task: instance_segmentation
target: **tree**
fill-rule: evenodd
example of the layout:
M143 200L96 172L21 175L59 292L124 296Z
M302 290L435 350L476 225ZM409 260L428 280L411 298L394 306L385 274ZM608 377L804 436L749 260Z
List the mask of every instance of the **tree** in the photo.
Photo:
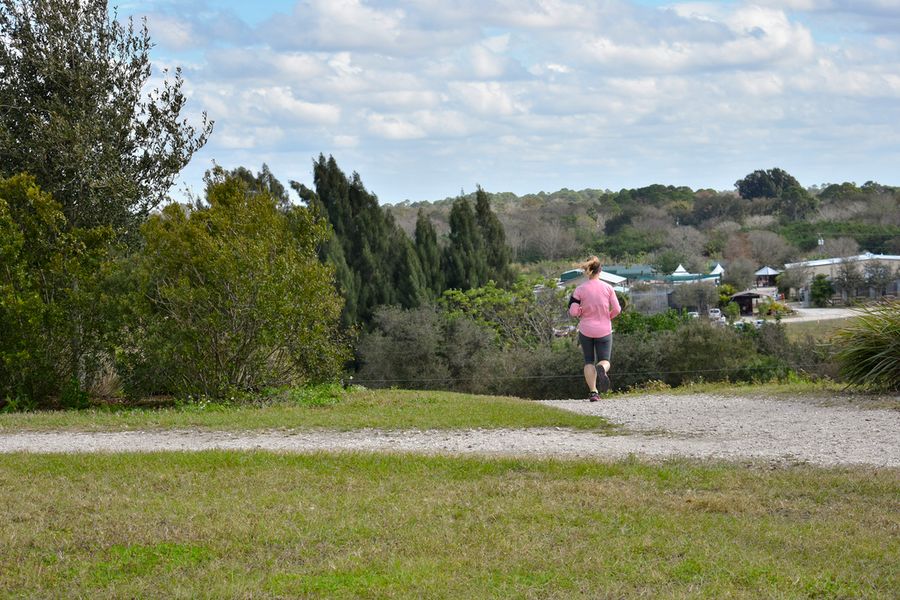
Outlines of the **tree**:
M450 228L449 243L444 249L442 262L444 266L446 288L464 290L480 287L488 281L488 267L484 250L484 242L469 201L464 197L459 197L454 202L450 214Z
M172 203L143 225L144 245L128 266L131 277L130 313L122 344L120 367L130 394L161 392L222 398L236 391L249 392L272 386L291 385L331 379L342 369L347 353L337 326L342 304L332 282L332 268L319 262L316 250L328 234L327 223L305 207L294 207L286 216L268 193L250 191L244 180L217 169L207 176L206 205L195 209Z
M431 221L421 208L418 212L415 230L415 247L426 284L431 293L436 296L443 291L443 275L441 269L441 254L435 229Z
M755 278L754 274L756 270L755 263L745 258L738 258L728 261L723 277L723 282L733 285L736 289L743 290L751 286Z
M801 221L809 214L816 209L819 203L817 199L811 195L804 189L798 185L793 185L783 189L776 204L776 208L787 221Z
M740 196L746 200L757 198L780 198L786 189L794 187L802 188L797 180L785 171L779 168L775 168L767 170L757 170L735 182L735 186Z
M729 324L733 324L740 316L740 307L734 302L728 302L722 310L724 315L726 319Z
M60 205L38 187L31 176L20 175L0 181L0 402L18 401L26 405L43 405L56 396L65 405L77 405L87 398L84 392L98 372L105 330L102 309L102 270L108 259L112 231L108 228L83 229L68 228Z
M321 154L313 165L315 192L297 181L290 184L315 213L325 216L333 229L336 241L320 246L320 256L336 268L340 292L348 299L342 319L345 325L370 322L376 306L397 304L407 308L419 306L427 297L427 286L418 257L410 239L396 224L391 214L379 207L377 197L366 190L359 175L354 172L349 179L341 170L333 157L326 158Z
M864 270L863 278L866 285L875 291L876 296L883 296L886 292L887 288L900 274L900 272L893 272L890 266L879 262L867 264Z
M277 201L280 208L287 209L290 205L290 197L288 191L284 186L274 175L269 168L267 164L263 163L261 171L254 175L252 171L242 166L240 166L230 172L231 176L239 178L247 184L248 193L265 193Z
M752 259L759 265L772 265L778 267L796 258L797 249L793 246L783 237L771 231L761 230L752 230L746 234L746 240Z
M809 280L809 270L801 266L797 266L786 269L776 276L776 283L778 291L788 297L790 294L791 290L799 290L805 286Z
M678 308L695 308L702 314L707 314L709 307L718 305L719 296L715 286L711 284L698 282L699 283L689 283L677 285L673 293L673 301Z
M849 304L855 296L857 288L861 287L865 282L865 278L859 267L858 262L854 260L843 260L838 266L833 282L835 290L840 293L845 302Z
M70 224L81 227L109 225L135 233L137 224L164 199L175 178L211 133L212 125L204 113L199 131L180 118L186 103L180 71L146 96L144 88L151 76L149 52L152 45L145 23L137 31L130 20L125 26L107 13L107 0L1 0L0 13L0 168L5 176L27 171L59 203Z
M810 287L810 298L815 306L821 308L827 306L834 294L834 288L831 281L823 274L817 274L814 278Z
M482 235L488 270L487 277L502 287L512 285L514 274L510 266L510 250L506 243L505 232L502 224L491 208L489 196L479 185L476 192L476 201L475 214Z

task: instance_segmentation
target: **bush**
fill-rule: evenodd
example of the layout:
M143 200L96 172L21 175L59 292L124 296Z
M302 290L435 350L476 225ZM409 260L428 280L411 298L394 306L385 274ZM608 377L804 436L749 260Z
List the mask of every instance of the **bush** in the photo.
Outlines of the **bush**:
M827 306L830 302L835 292L833 285L824 274L817 274L813 280L810 289L810 296L812 301L815 306L821 308Z
M40 190L31 176L19 175L0 181L0 405L6 403L18 406L53 406L64 400L63 404L77 406L84 405L84 391L98 374L102 363L105 325L101 309L101 273L107 259L112 233L108 228L83 229L68 228L60 205Z
M900 391L900 301L895 300L866 308L861 315L852 319L849 324L835 334L835 339L840 347L837 353L841 373L851 384L875 390Z
M705 381L719 381L731 379L754 357L754 348L742 340L740 334L731 328L716 327L701 320L693 320L673 332L664 332L655 338L658 349L660 376L652 376L674 386L688 382Z
M250 193L244 181L217 171L208 176L207 205L191 209L172 203L143 226L144 246L134 259L123 264L121 278L131 285L123 344L118 363L128 394L169 393L220 398L273 386L300 384L336 378L347 356L337 325L342 303L334 287L332 270L319 262L315 249L328 238L327 225L305 208L294 207L284 214L269 193Z
M673 331L691 319L685 311L669 309L663 312L651 315L645 315L632 310L625 310L614 320L614 329L617 334L624 334L641 332Z
M445 312L428 306L412 309L404 309L397 307L378 307L374 317L375 330L361 338L358 350L360 368L357 379L361 384L371 387L401 387L415 389L443 389L472 392L484 390L483 375L488 353L495 348L496 335L490 328L476 324L471 318L460 315L451 317Z

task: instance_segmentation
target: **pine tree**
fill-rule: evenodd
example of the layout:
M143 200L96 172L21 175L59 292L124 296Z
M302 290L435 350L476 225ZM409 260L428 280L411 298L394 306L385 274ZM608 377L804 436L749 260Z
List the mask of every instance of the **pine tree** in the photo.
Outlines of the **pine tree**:
M415 232L415 249L421 265L426 286L433 296L438 296L443 290L443 274L441 268L441 254L438 244L436 231L429 217L421 209L418 211Z
M505 233L503 226L499 219L491 209L489 196L479 185L476 194L476 218L484 243L485 256L488 269L488 278L495 281L500 287L507 287L512 284L514 277L510 264L510 250L506 244Z
M406 308L418 307L427 295L427 286L418 257L409 238L396 224L392 216L380 207L376 196L366 190L357 172L349 178L341 171L333 157L327 159L321 154L314 164L315 192L296 182L292 182L292 186L308 204L326 215L333 229L335 242L319 249L323 259L335 265L337 281L346 300L343 320L345 324L366 323L370 321L376 307L382 305L400 305Z
M443 254L444 271L447 289L459 289L466 290L482 286L488 281L488 267L485 255L483 239L470 204L463 196L454 201L449 217L450 229L449 243Z

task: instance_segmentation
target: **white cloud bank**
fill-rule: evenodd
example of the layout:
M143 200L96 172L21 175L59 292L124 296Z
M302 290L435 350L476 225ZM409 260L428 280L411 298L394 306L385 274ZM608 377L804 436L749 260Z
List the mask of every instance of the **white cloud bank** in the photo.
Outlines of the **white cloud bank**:
M900 3L883 0L758 0L754 2L675 2L659 8L622 0L461 0L450 3L439 0L306 0L249 24L212 2L161 0L131 6L132 13L148 15L158 62L183 63L193 109L205 109L216 122L216 132L184 176L195 181L214 158L221 165L257 168L265 160L280 178L309 180L309 160L320 152L333 153L345 171L356 170L383 201L442 198L479 183L491 190L520 192L582 187L621 188L657 182L723 188L755 168L783 167L807 184L841 180L893 182L900 153L900 51Z

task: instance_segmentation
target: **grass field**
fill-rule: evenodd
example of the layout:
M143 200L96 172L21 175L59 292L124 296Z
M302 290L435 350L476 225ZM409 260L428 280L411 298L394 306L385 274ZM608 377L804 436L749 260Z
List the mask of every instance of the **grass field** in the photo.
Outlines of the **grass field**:
M705 598L895 598L900 584L900 476L896 471L787 469L673 462L651 465L630 461L608 464L577 461L491 460L411 456L242 453L211 452L140 455L0 455L0 597L365 598L552 598L690 597Z
M829 319L817 321L808 321L792 322L788 319L784 320L785 332L788 337L791 341L797 341L809 337L821 341L827 341L839 329L847 325L850 320L849 318L840 318L836 319Z
M79 411L46 411L23 413L0 414L0 432L54 430L102 431L140 429L204 428L221 430L312 429L351 430L365 428L396 429L423 429L568 427L578 429L614 429L602 418L576 414L515 398L481 396L434 391L366 390L355 388L351 392L294 390L272 403L261 406L241 406L204 403L162 408L122 408L113 406Z

